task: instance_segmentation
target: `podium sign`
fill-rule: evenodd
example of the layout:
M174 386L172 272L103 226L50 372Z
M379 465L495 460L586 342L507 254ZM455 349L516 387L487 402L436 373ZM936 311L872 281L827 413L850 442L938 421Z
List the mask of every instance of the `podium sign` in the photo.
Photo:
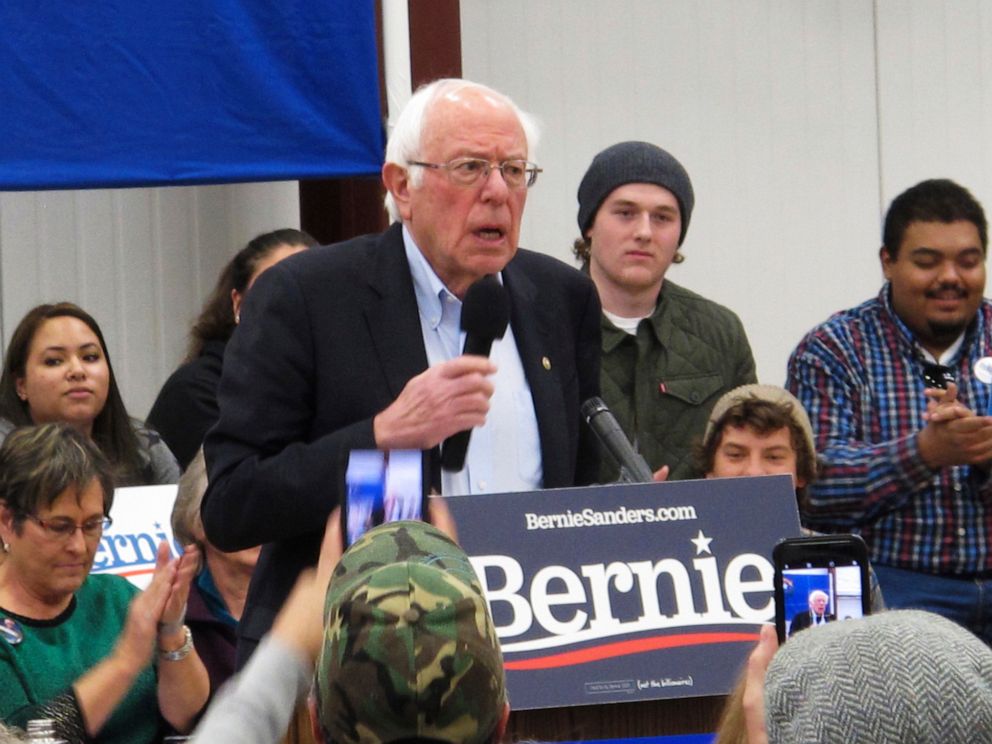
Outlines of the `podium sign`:
M726 694L731 690L741 665L757 639L758 625L774 620L771 551L777 540L800 534L794 487L788 475L562 489L520 493L464 496L448 500L461 541L484 585L501 643L513 708L524 709Z

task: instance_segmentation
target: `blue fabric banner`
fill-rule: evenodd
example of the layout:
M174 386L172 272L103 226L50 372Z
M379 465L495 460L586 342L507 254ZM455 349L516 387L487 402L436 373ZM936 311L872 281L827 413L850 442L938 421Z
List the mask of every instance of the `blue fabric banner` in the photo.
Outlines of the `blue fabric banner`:
M382 161L383 137L379 103L374 7L370 0L95 0L91 2L4 0L0 10L0 190L215 183L377 174Z

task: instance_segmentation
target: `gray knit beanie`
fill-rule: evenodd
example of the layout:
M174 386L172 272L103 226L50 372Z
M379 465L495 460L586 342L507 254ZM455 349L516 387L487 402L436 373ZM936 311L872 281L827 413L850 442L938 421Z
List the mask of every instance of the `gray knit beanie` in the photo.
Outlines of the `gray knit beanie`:
M938 615L915 610L888 611L862 619L836 622L795 634L775 655L767 672L765 689L766 723L770 744L871 742L877 744L992 742L992 650L969 631Z
M684 241L694 203L694 195L690 179L685 169L671 154L651 143L635 141L628 141L611 146L596 155L580 184L578 192L579 209L577 222L582 236L586 235L600 206L610 193L620 186L631 183L649 183L668 189L676 198L680 206L681 226L679 245Z

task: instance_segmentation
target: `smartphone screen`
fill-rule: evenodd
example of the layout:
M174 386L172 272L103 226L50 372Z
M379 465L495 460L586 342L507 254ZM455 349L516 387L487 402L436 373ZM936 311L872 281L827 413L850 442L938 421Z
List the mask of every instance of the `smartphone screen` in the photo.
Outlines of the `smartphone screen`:
M776 622L780 643L807 628L822 627L830 623L863 617L869 613L870 597L867 552L862 539L852 535L793 539L784 541L774 550L775 570Z
M345 472L344 502L342 506L342 518L346 544L350 545L369 529L385 522L403 520L418 520L423 518L426 493L424 486L424 453L419 450L353 450L349 454Z

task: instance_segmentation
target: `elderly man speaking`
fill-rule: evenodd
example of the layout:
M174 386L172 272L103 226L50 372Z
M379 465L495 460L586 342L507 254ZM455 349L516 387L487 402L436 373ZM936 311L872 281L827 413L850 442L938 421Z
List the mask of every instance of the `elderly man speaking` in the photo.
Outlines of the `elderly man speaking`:
M402 221L381 233L302 253L275 266L261 277L242 310L242 321L227 350L219 394L220 420L205 442L210 484L202 509L207 537L227 551L264 543L239 629L239 662L243 662L269 626L300 570L315 561L325 518L340 499L340 469L348 449L431 449L460 430L472 430L465 468L445 474L440 486L445 495L561 487L594 482L598 466L596 446L580 421L579 404L598 392L600 306L592 283L579 272L550 257L518 249L518 236L527 193L541 170L531 161L537 126L510 99L492 89L463 80L439 80L414 93L389 140L382 174L392 215ZM462 354L461 303L473 282L495 273L509 298L509 327L488 358Z

